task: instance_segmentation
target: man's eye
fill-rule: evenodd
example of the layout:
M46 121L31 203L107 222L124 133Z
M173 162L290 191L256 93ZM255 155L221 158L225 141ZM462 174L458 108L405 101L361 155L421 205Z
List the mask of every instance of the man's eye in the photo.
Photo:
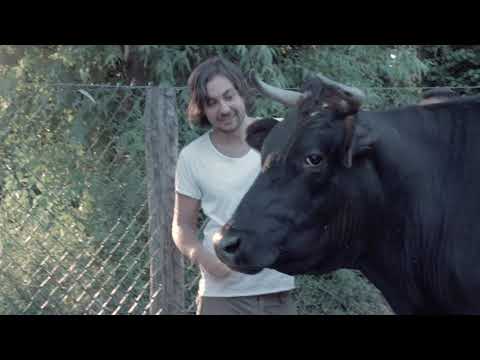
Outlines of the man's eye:
M324 160L324 156L320 154L311 154L305 157L305 165L308 167L316 167L320 165L323 161Z
M214 104L215 106L215 101L213 100L207 100L206 105L209 107L213 106Z

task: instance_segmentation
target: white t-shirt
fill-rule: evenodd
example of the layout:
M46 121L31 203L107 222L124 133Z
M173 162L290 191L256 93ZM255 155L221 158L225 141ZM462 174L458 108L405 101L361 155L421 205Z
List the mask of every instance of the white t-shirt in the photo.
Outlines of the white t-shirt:
M202 210L208 218L208 222L203 231L204 236L203 247L215 255L212 237L232 216L240 201L251 186L259 173L261 168L260 155L252 149L247 154L240 158L229 157L219 152L210 140L210 130L182 149L179 155L176 170L176 191L183 195L200 200ZM265 269L254 275L249 275L233 271L229 276L220 279L211 275L200 266L202 276L199 285L199 296L223 297L246 296L280 292L294 289L294 277L269 269Z

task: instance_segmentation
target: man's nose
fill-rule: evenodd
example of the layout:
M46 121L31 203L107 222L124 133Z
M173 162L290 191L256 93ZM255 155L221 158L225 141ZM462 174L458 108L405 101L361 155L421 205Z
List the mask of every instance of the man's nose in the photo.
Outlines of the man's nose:
M230 111L230 107L226 102L222 101L220 103L220 110L222 114L228 114Z

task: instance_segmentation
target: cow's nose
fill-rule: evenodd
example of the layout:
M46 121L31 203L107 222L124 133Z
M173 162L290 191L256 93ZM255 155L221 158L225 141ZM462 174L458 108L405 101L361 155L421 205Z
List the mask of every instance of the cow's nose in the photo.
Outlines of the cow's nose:
M227 236L220 242L220 247L223 252L228 256L232 256L236 253L239 248L241 243L241 238L237 235L232 235L234 234Z

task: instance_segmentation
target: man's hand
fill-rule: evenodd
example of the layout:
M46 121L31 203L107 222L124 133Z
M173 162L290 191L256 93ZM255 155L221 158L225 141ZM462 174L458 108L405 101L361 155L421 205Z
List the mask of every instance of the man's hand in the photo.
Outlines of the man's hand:
M208 273L216 277L220 278L224 278L231 274L232 270L224 264L214 255L207 251L202 248L199 248L196 254L193 256L192 260L196 263L200 264Z

